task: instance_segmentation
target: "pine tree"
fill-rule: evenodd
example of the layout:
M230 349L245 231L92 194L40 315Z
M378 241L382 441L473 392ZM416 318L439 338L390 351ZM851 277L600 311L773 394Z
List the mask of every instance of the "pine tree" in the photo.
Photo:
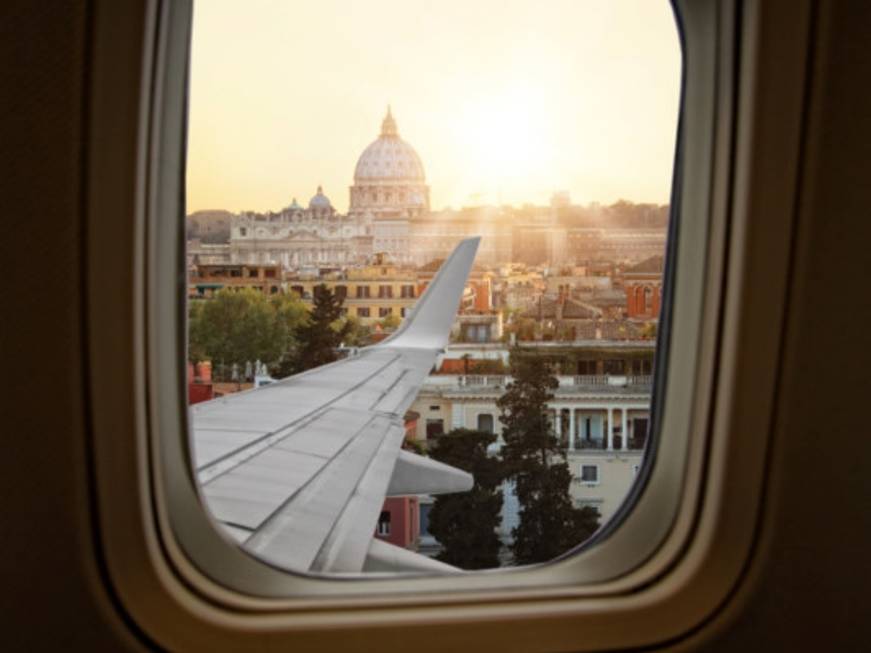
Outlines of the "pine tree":
M444 546L437 559L463 569L481 569L498 567L501 543L496 531L501 521L502 496L499 489L502 478L501 460L487 455L487 446L495 441L495 436L486 432L463 429L457 429L439 437L429 451L432 458L472 473L475 481L472 491L438 496L430 513L429 522L429 532Z
M296 346L295 351L288 353L272 373L278 378L299 373L337 360L338 356L336 350L350 330L349 322L341 319L343 300L323 284L313 287L313 306L306 322L296 330Z
M559 383L543 360L516 350L511 353L510 363L513 380L497 403L501 411L502 433L505 444L502 451L507 476L515 481L517 498L520 505L519 524L513 531L512 553L516 564L528 564L550 560L586 540L598 528L598 512L593 508L574 508L569 490L572 479L564 448L552 430L547 405Z

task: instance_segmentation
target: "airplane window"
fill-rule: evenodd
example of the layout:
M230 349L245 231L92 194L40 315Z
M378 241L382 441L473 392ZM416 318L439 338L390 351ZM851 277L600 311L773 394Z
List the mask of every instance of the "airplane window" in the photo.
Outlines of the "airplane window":
M616 516L624 514L656 438L652 404L664 299L682 61L673 12L667 1L543 2L376 0L362 4L335 1L314 3L210 2L195 5L191 51L186 188L187 349L190 451L202 501L218 527L254 557L289 572L363 574L388 571L442 574L491 568L510 569L554 560L605 533Z

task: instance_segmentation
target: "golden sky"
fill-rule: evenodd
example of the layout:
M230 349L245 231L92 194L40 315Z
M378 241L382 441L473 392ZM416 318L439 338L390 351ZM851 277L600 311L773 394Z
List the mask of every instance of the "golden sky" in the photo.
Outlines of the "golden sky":
M192 51L187 209L278 210L295 197L305 205L320 183L338 210L345 212L356 159L376 136L389 102L402 137L414 146L424 163L433 209L490 203L545 204L554 190L569 190L575 203L612 202L618 199L664 203L668 202L678 108L680 61L678 36L668 1L660 0L200 0L195 3Z

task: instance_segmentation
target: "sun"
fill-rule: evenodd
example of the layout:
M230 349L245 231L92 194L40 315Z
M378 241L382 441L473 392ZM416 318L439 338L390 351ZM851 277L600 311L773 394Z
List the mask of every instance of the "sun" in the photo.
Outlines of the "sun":
M529 94L517 89L475 97L464 103L458 123L461 127L459 135L459 144L469 179L490 187L501 187L518 183L522 184L547 172L552 158L548 136L549 126L544 108Z

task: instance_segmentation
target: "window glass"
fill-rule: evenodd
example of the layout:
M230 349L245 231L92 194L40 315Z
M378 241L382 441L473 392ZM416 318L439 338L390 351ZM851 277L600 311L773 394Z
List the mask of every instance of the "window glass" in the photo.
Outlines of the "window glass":
M196 3L193 29L187 186L188 354L193 451L206 508L249 551L276 565L304 571L361 571L336 564L356 545L328 551L340 533L357 531L459 568L505 567L547 561L586 540L613 517L630 490L650 439L650 406L663 280L680 81L680 49L669 3L602 0L589 2L476 0L279 3L260 1ZM397 345L458 245L481 238L454 303L428 315L433 324L446 315L440 346ZM415 491L428 466L417 458L451 466L470 488ZM364 506L358 486L379 494L378 506ZM311 518L312 532L279 528ZM286 557L270 558L269 543L281 541ZM471 551L455 534L486 544ZM361 530L347 525L362 513L368 520ZM365 474L377 464L380 482ZM276 518L276 510L300 511Z

